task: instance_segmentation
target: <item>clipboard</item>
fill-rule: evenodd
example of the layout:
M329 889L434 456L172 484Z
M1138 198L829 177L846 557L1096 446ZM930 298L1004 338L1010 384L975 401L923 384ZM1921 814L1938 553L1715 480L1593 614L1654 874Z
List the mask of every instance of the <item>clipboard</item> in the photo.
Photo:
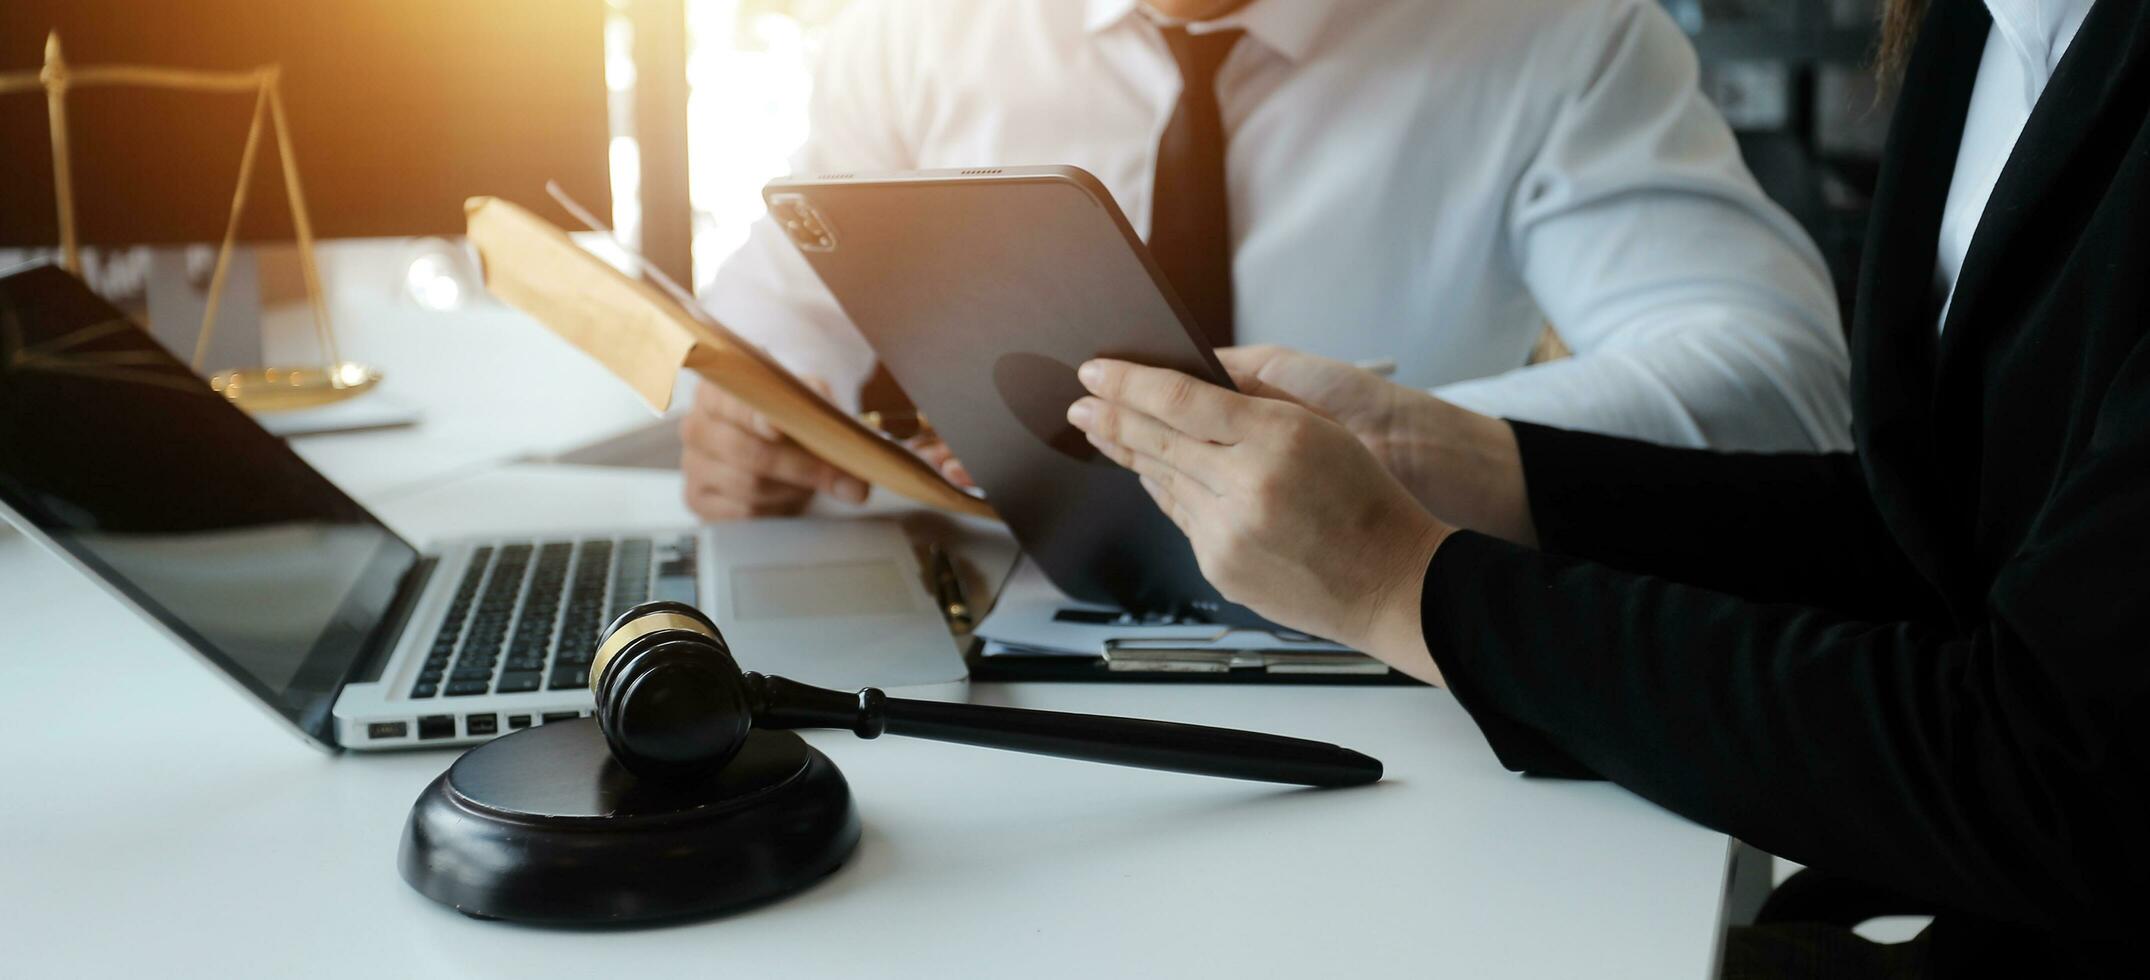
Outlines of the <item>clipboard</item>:
M1206 622L1133 616L1114 608L1076 601L1058 590L1029 557L1019 558L996 590L991 611L968 630L972 639L965 653L973 680L1024 681L1317 684L1330 685L1386 685L1419 683L1377 660L1334 643L1279 628L1236 627ZM943 591L942 601L950 610L953 599Z
M1194 671L1161 666L1149 669L1117 669L1104 657L1038 656L1014 654L983 655L984 641L974 639L965 655L972 682L1032 682L1311 685L1334 686L1409 686L1423 683L1391 668L1381 673L1308 673L1278 672L1259 667L1242 667L1213 671Z
M611 371L656 411L669 409L677 372L688 369L759 411L772 426L824 460L871 485L881 486L925 505L967 515L997 518L987 502L953 485L907 449L838 409L759 349L688 304L674 301L648 284L630 277L573 242L564 231L521 207L491 196L465 201L468 236L480 255L485 285L497 298L528 314Z

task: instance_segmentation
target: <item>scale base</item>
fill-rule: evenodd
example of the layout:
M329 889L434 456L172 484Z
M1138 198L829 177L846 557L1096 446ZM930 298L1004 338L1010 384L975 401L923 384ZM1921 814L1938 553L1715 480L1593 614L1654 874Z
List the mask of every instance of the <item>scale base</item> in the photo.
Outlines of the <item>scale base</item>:
M401 875L417 892L474 917L563 926L629 925L717 915L765 903L807 888L837 869L856 846L861 829L847 783L833 762L790 732L754 731L736 757L718 773L677 782L640 780L616 762L594 720L578 719L515 732L467 752L420 795L406 824L398 860Z
M229 370L212 375L209 379L211 389L248 412L259 413L289 412L335 404L368 392L378 385L381 379L380 371L359 364L346 362L328 367L267 367Z

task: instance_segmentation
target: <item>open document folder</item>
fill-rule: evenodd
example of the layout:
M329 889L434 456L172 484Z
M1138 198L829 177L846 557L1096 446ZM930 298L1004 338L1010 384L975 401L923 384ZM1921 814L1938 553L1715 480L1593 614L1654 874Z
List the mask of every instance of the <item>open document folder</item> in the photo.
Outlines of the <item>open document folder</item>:
M1136 618L1115 608L1082 603L1065 596L1028 557L1021 560L1002 588L990 614L975 628L983 656L1059 656L1102 660L1114 671L1210 673L1257 670L1272 674L1387 674L1386 664L1335 643L1295 633Z
M844 413L762 352L705 315L624 274L574 242L562 230L518 206L496 198L480 197L466 201L467 233L481 256L487 289L508 304L527 313L608 368L658 411L668 409L678 371L688 369L758 410L774 427L813 453L857 478L927 505L984 517L996 516L984 500L954 486L908 450Z

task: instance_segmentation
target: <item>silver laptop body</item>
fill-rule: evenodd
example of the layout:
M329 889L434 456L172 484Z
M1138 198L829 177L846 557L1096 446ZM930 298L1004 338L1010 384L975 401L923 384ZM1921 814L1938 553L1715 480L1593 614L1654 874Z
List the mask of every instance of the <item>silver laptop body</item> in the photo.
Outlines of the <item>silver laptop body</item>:
M945 695L965 681L965 666L930 593L909 541L895 521L790 519L690 529L454 540L441 547L430 579L382 670L346 684L334 707L338 744L350 749L381 749L477 742L496 734L590 713L587 668L599 629L640 601L669 599L694 603L715 617L742 666L825 686L852 688L869 685Z
M586 667L599 632L616 614L648 598L697 602L719 622L742 665L826 686L876 685L942 693L966 672L904 534L892 520L785 520L700 528L449 540L424 553L387 527L71 275L45 264L0 274L0 516L67 560L303 737L322 748L382 749L465 743L590 712Z

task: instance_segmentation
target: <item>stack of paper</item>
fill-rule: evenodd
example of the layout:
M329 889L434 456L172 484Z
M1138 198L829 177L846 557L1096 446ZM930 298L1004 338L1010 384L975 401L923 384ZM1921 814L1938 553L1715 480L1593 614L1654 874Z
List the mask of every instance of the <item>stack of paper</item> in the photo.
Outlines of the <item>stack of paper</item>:
M1071 599L1052 584L1035 563L1026 558L1019 563L1000 592L991 613L974 630L985 656L1058 656L1104 660L1111 670L1208 673L1254 668L1273 673L1386 673L1388 668L1380 662L1335 643L1284 630L1268 631L1134 617L1111 607L1092 605Z

